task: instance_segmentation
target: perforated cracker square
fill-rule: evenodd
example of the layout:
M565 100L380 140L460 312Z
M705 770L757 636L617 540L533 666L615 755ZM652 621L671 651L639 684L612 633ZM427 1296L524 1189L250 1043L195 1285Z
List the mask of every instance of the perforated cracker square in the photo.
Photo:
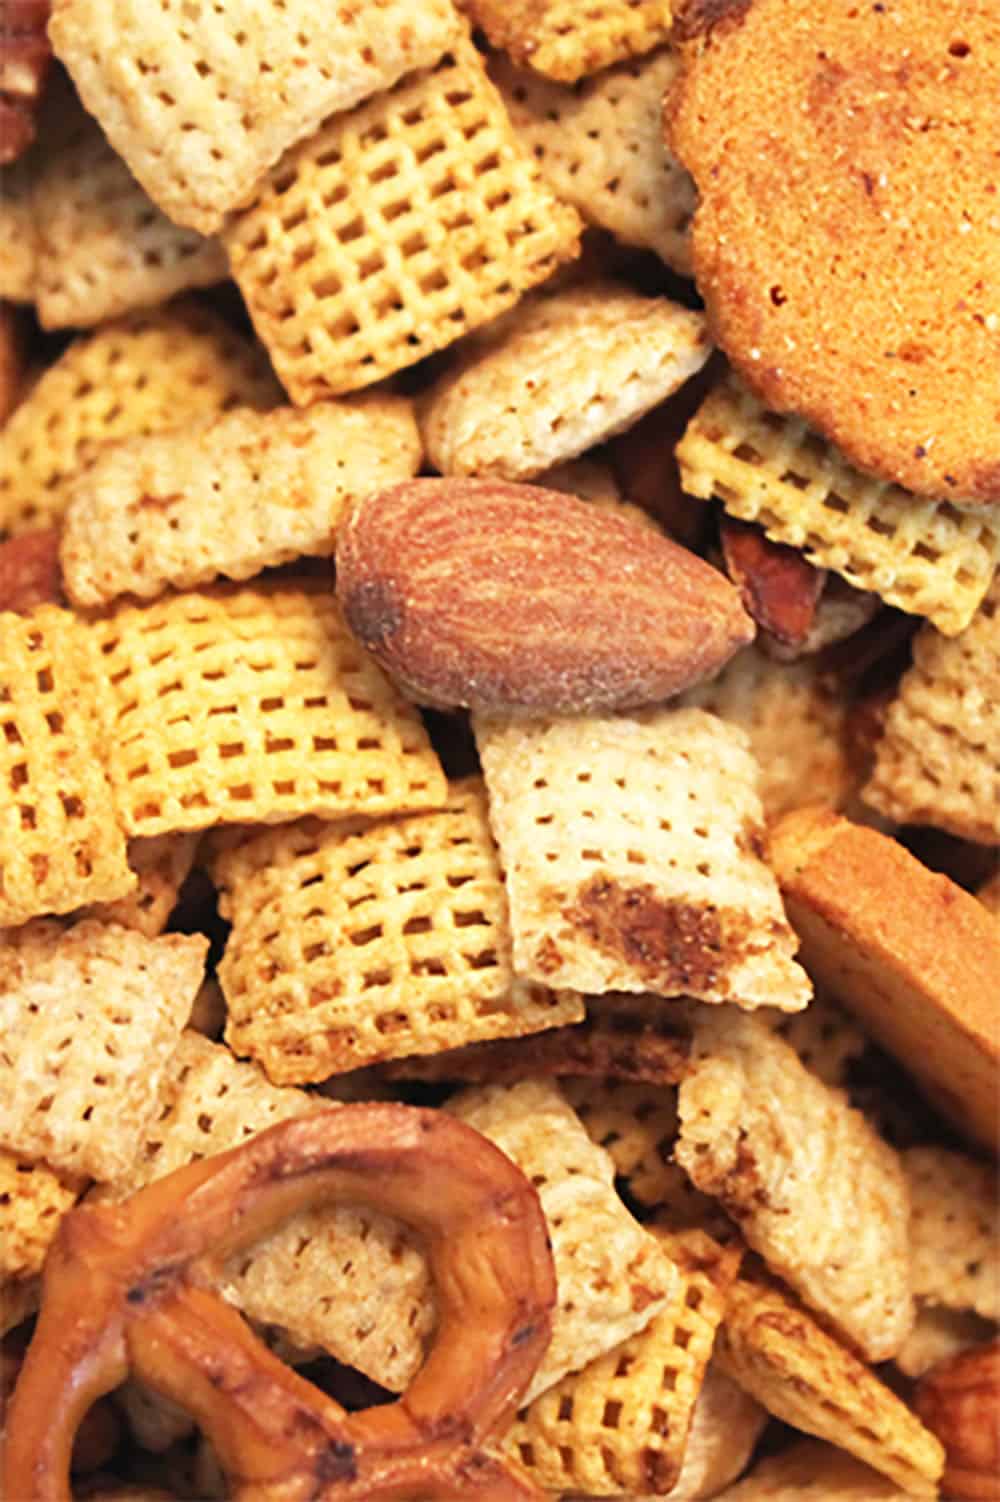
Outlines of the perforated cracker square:
M910 1226L914 1293L922 1303L973 1312L985 1320L1000 1320L1000 1205L997 1198L996 1176L989 1164L942 1148L930 1146L911 1148L901 1155L909 1187L911 1210Z
M652 250L681 275L691 275L688 228L696 199L692 180L664 145L663 100L678 71L678 54L668 45L641 59L627 61L569 86L550 81L527 69L519 69L501 53L490 59L489 72L499 87L518 135L532 152L557 196L574 205L588 222L607 230L623 243Z
M803 1432L827 1440L896 1482L906 1497L936 1497L945 1455L938 1440L905 1404L841 1343L825 1332L789 1293L756 1276L739 1277L731 1291L715 1349L721 1367L775 1416Z
M798 943L783 914L776 883L764 859L762 811L757 789L757 770L743 731L700 710L666 708L630 715L519 722L479 717L475 729L490 799L490 818L500 847L510 897L516 971L535 981L596 993L618 989L799 1010L812 992L807 978L792 958Z
M263 1242L236 1255L225 1265L220 1289L249 1317L276 1328L301 1347L318 1346L392 1391L403 1390L420 1365L436 1318L433 1290L424 1254L416 1238L399 1223L366 1207L330 1206L299 1212ZM298 1090L273 1086L254 1065L237 1061L228 1049L187 1031L167 1066L155 1115L144 1131L137 1158L110 1189L119 1198L191 1161L231 1148L281 1120L330 1107L330 1100Z
M127 1170L154 1111L165 1064L176 1046L203 974L208 942L203 936L170 935L151 940L131 930L87 921L66 932L49 949L4 950L0 962L0 1146L21 1157L43 1159L56 1169L106 1180Z
M446 1108L487 1136L522 1169L536 1187L547 1222L555 1264L558 1296L549 1346L524 1396L527 1404L570 1372L580 1369L646 1327L676 1294L680 1273L655 1236L634 1220L614 1190L612 1158L592 1141L555 1083L528 1079L516 1085L473 1088L450 1099Z
M329 586L309 580L299 585L223 586L197 593L171 595L145 606L124 605L93 626L102 677L108 770L122 823L131 836L147 836L230 823L278 823L310 813L330 818L351 813L392 813L436 806L446 798L446 782L419 716L359 648L343 626Z
M227 213L245 202L262 175L293 143L311 134L326 119L389 87L405 73L435 62L456 32L459 18L449 0L370 0L332 8L317 0L287 0L264 7L255 0L188 0L180 13L172 0L55 0L49 29L54 48L72 76L87 107L146 190L175 221L209 234L219 230Z
M672 1297L645 1329L549 1389L518 1414L505 1440L505 1447L539 1486L550 1492L584 1491L593 1495L668 1494L679 1477L694 1413L729 1290L738 1272L741 1250L721 1247L702 1231L674 1234L657 1231L657 1239L678 1270L679 1277Z
M36 282L36 234L32 198L34 178L34 153L0 169L0 298L17 303L25 303L34 301Z
M103 604L124 593L152 599L168 585L189 589L220 575L239 580L305 555L332 555L339 520L354 500L418 473L423 451L411 403L405 397L373 393L319 404L304 412L285 407L264 413L244 408L166 435L152 435L117 443L73 486L60 550L66 590L76 605Z
M128 863L136 878L136 887L128 895L110 903L96 904L80 913L80 917L90 917L105 923L116 923L154 938L165 930L176 905L182 888L193 866L199 842L198 834L177 833L130 841L127 852Z
M642 1206L650 1210L673 1198L676 1186L689 1184L687 1178L672 1160L677 1131L676 1089L626 1081L571 1078L561 1081L561 1089L593 1140L612 1156L616 1181L622 1183L630 1196Z
M335 116L273 170L251 207L235 219L225 236L230 262L256 327L293 402L300 404L363 387L438 350L511 307L521 295L578 252L580 222L573 208L558 202L517 137L476 49L467 38L459 40L434 68L412 75L354 112Z
M39 914L68 912L86 903L122 898L135 886L109 783L102 764L94 678L95 656L85 629L70 613L53 606L43 606L28 616L0 613L0 925L18 925Z
M261 351L208 310L193 304L177 304L108 323L91 335L77 338L44 373L0 432L0 533L15 533L58 523L69 502L68 482L94 462L100 444L132 435L176 427L209 413L240 405L268 407L279 401L280 391Z
M511 969L509 920L502 878L480 790L457 785L441 811L394 822L377 823L360 832L309 822L257 836L215 860L212 871L222 891L221 910L233 925L219 973L228 1008L227 1040L237 1053L251 1055L278 1084L317 1081L364 1064L414 1053L432 1053L479 1039L519 1036L581 1018L581 999L517 981Z
M815 565L832 569L859 590L876 592L886 603L931 620L945 635L955 635L968 625L983 598L1000 561L1000 521L986 508L963 510L945 501L919 497L854 470L835 448L796 419L769 412L732 376L710 394L688 427L676 450L684 491L703 500L718 498L731 516L760 523L771 540L800 548Z
M904 675L886 716L883 735L877 743L875 771L862 793L867 802L900 823L926 823L983 844L1000 844L1000 571L975 616L962 634L949 640L931 626L922 627L913 644L913 665Z
M69 1174L60 1174L43 1163L27 1161L0 1149L0 1280L32 1278L40 1272L49 1246L64 1216L72 1207L86 1186L86 1180Z
M571 0L464 0L463 8L484 31L492 45L511 54L516 61L554 79L570 82L621 60L646 53L667 40L672 25L672 0L597 0L582 6Z

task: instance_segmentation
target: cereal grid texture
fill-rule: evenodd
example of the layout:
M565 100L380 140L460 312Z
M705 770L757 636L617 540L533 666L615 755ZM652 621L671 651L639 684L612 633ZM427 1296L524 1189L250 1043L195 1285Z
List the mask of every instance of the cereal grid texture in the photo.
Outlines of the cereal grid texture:
M105 324L91 335L78 338L41 377L0 433L0 533L16 533L58 523L67 508L72 478L93 463L100 444L134 435L177 427L211 412L239 405L272 406L281 394L260 352L208 310L193 306L175 305Z
M60 118L53 121L52 137L45 135L37 153L31 202L37 246L33 299L43 328L89 327L139 309L155 306L184 291L225 281L229 265L220 243L175 225L148 197L92 119L67 92L59 91L49 110L58 109Z
M808 1072L833 1090L847 1087L850 1064L864 1054L870 1043L866 1034L853 1017L827 996L817 992L805 1010L790 1014L777 1011L761 1010L757 1015L760 1021L766 1024L793 1049Z
M563 1092L594 1141L611 1155L616 1177L638 1203L649 1210L670 1203L676 1207L679 1198L686 1198L689 1181L672 1159L678 1128L676 1089L627 1081L574 1078L560 1081Z
M0 957L0 1146L23 1157L41 1159L58 1169L107 1180L127 1170L155 1108L158 1089L167 1060L175 1048L203 974L208 942L204 937L173 935L152 940L123 928L84 921L61 937L51 949L26 953L6 949Z
M423 1361L423 1343L432 1332L435 1310L428 1268L416 1240L398 1223L367 1208L337 1206L301 1211L257 1246L235 1255L224 1267L220 1291L249 1317L278 1328L300 1347L318 1346L392 1390L402 1390ZM118 1199L185 1164L234 1147L280 1121L330 1107L330 1102L302 1091L272 1086L255 1066L235 1060L229 1050L187 1031L168 1065L154 1118L146 1126L136 1159L112 1187Z
M717 497L730 515L760 524L771 539L801 549L813 564L833 570L857 589L876 592L885 603L929 619L943 632L952 636L966 628L983 598L1000 561L1000 524L989 510L962 509L946 501L916 496L853 469L838 451L799 420L770 413L732 376L717 387L698 411L676 449L684 492L706 501Z
M130 836L146 836L236 822L276 823L308 814L386 813L433 806L445 798L445 780L419 717L348 636L328 588L278 586L221 587L199 593L171 595L143 606L125 605L92 626L100 662L108 770L121 820Z
M961 1311L971 1311L985 1319L1000 1320L1000 1207L997 1200L995 1178L990 1165L939 1147L916 1147L902 1154L910 1195L914 1294L920 1301Z
M936 1497L945 1454L939 1442L886 1386L845 1347L831 1337L786 1293L761 1281L740 1278L731 1291L715 1351L721 1366L772 1414L805 1433L827 1440L896 1482L907 1497Z
M39 1273L50 1243L63 1217L74 1204L85 1186L85 1181L55 1171L43 1163L26 1161L0 1149L0 1280L31 1278Z
M12 165L0 169L0 298L19 303L34 301L36 282L36 233L32 199L34 176L33 158L30 154Z
M103 604L124 593L152 599L168 585L187 590L221 575L240 580L303 555L331 555L340 518L352 501L417 473L423 452L410 403L404 398L381 394L315 405L305 413L284 407L265 413L244 408L169 435L152 435L115 444L73 488L60 549L65 587L75 605Z
M88 902L121 899L135 886L107 777L102 766L94 682L95 656L85 630L70 613L53 606L44 606L26 617L0 612L0 925L20 924L39 914L68 912Z
M490 73L501 92L518 135L533 154L555 194L575 206L588 222L603 228L623 243L652 250L680 275L691 275L687 229L695 203L692 180L663 146L662 101L677 72L677 54L668 46L643 59L625 62L568 87L515 67L504 55L497 55L489 64Z
M589 0L583 4L566 0L466 0L462 8L485 33L492 45L510 53L515 60L551 78L570 83L626 58L644 54L668 39L672 17L672 0Z
M555 1084L529 1079L511 1087L493 1086L466 1091L450 1099L446 1108L488 1137L522 1169L536 1187L547 1223L556 1270L558 1297L549 1346L525 1394L525 1406L570 1372L580 1369L646 1327L675 1295L680 1274L654 1236L635 1221L613 1189L613 1161L590 1138Z
M842 1451L818 1441L800 1441L779 1454L758 1461L749 1476L721 1495L725 1502L903 1502L912 1495Z
M257 836L218 858L212 871L222 891L221 910L233 925L219 973L228 1008L227 1042L239 1054L250 1054L278 1084L317 1081L367 1063L418 1053L434 1053L479 1039L519 1036L582 1018L582 1001L518 981L512 972L507 898L480 790L457 788L442 810L353 832L309 821Z
M807 802L842 807L856 787L857 779L850 762L846 735L847 705L842 695L833 692L813 663L807 660L784 664L771 659L754 645L739 652L716 677L687 690L674 702L679 706L700 708L744 729L760 770L760 794L767 819Z
M54 49L71 74L86 105L152 198L177 222L207 234L219 230L228 212L246 202L257 182L287 148L314 132L326 118L392 85L404 73L437 60L459 24L451 0L371 0L332 9L320 0L285 0L279 5L261 5L258 0L186 0L56 0L49 29Z
M261 337L292 400L299 405L362 387L415 362L503 312L578 250L580 222L574 210L553 197L531 156L521 147L476 49L465 38L431 70L413 75L356 111L334 117L309 141L288 155L266 181L253 205L235 220L225 236L231 267Z
M516 971L540 982L592 992L647 991L795 1010L806 1004L812 988L792 958L797 942L784 916L774 877L759 855L763 824L756 768L742 731L698 709L664 709L634 715L517 722L478 718L475 729L490 799L490 817L501 851L510 895Z
M801 1064L793 1048L757 1019L728 1008L707 1010L696 1027L691 1071L679 1091L680 1132L675 1156L699 1190L718 1198L753 1248L872 1362L887 1359L898 1349L912 1325L907 1186L898 1157L839 1091L831 1090Z
M519 1413L506 1437L505 1447L539 1486L550 1492L580 1491L599 1496L632 1492L666 1494L674 1486L681 1471L687 1440L728 1291L738 1269L740 1255L727 1252L701 1231L656 1235L679 1274L672 1297L645 1329L555 1385Z
M961 837L989 844L1000 843L1000 572L974 618L961 635L949 640L931 627L924 627L914 642L912 667L906 672L888 712L883 734L877 745L875 771L863 794L865 800L900 823L929 823Z
M422 428L429 457L442 474L526 480L578 455L631 426L641 416L667 398L705 363L711 350L703 317L664 298L649 299L609 281L540 296L524 303L493 333L488 331L428 395L422 409Z
M113 902L93 905L79 914L107 923L115 923L142 933L153 939L164 931L177 903L181 889L194 864L199 838L197 834L179 833L130 841L127 852L128 863L136 878L136 885L133 891Z

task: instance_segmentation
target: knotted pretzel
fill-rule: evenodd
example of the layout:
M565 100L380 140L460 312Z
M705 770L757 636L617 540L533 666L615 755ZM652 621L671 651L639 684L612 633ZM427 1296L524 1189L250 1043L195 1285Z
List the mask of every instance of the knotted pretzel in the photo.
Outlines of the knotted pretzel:
M483 1136L446 1114L394 1104L364 1104L281 1123L234 1150L181 1168L120 1204L84 1204L65 1218L46 1264L41 1314L9 1411L2 1491L25 1502L67 1502L72 1438L94 1400L123 1381L129 1371L191 1413L212 1442L238 1502L456 1502L528 1502L542 1493L483 1447L513 1414L548 1343L556 1285L544 1220L534 1189L515 1166ZM372 1204L421 1232L439 1297L437 1337L418 1376L397 1403L351 1414L276 1359L212 1288L221 1262L317 1200Z

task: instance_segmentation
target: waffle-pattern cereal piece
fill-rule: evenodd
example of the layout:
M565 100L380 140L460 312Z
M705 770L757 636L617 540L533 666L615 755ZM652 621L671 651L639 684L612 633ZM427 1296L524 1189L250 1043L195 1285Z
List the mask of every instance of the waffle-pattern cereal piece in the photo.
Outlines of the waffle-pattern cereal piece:
M612 1156L616 1181L622 1183L631 1197L645 1208L658 1208L669 1202L675 1210L689 1189L691 1198L712 1209L715 1204L691 1190L687 1177L672 1160L677 1133L677 1091L672 1088L628 1081L571 1078L560 1081L561 1089L593 1140ZM698 1224L699 1216L684 1217Z
M717 1197L751 1244L802 1296L872 1361L886 1360L900 1347L913 1322L908 1229L909 1204L906 1183L898 1156L846 1100L805 1069L789 1044L771 1032L765 1023L731 1008L706 1009L696 1024L691 1069L679 1092L680 1131L675 1156L700 1191Z
M643 415L666 399L707 361L711 348L703 316L663 298L649 299L607 280L529 299L495 331L486 331L427 395L421 409L422 428L429 457L442 474L528 480L627 429Z
M40 1158L56 1169L107 1180L125 1171L155 1110L157 1093L167 1060L175 1048L203 974L208 942L203 936L172 935L154 939L120 927L84 922L65 933L51 949L24 952L8 949L0 957L0 1033L5 1041L0 1056L0 1146L25 1158Z
M794 1010L805 1006L812 988L792 957L797 943L784 917L774 878L761 856L763 831L756 768L743 731L699 710L667 708L639 714L525 722L478 717L476 734L490 798L490 816L508 878L516 972L540 982L591 992L646 991Z
M135 873L137 884L133 891L114 902L95 905L83 911L79 916L97 919L105 923L115 923L154 938L163 933L175 907L182 887L193 866L199 840L199 835L182 833L157 836L131 841L127 852L129 867Z
M525 1394L525 1406L572 1371L579 1370L649 1325L675 1295L680 1273L657 1239L634 1220L613 1189L613 1165L609 1156L592 1141L557 1087L547 1080L525 1080L516 1085L473 1088L450 1099L446 1108L491 1139L529 1177L536 1188L547 1220L557 1277L558 1297L549 1347Z
M863 792L865 800L900 823L928 823L964 838L989 844L1000 844L1000 572L971 624L951 641L931 626L922 627L914 643L912 667L905 673L896 696L889 707L884 732L877 745L875 772Z
M790 1448L756 1462L749 1476L719 1495L718 1502L903 1502L914 1495L837 1448L817 1441L799 1441Z
M904 1375L917 1379L939 1362L957 1355L975 1345L987 1343L998 1334L997 1325L968 1311L960 1311L932 1305L921 1305L919 1309L914 1327L894 1359L895 1365Z
M77 606L103 604L124 593L152 599L168 585L187 590L223 574L239 581L303 555L332 555L338 522L351 502L418 473L423 452L411 404L403 397L375 394L316 405L305 412L283 407L266 413L242 409L170 434L133 439L111 446L73 489L63 532L61 559L67 592Z
M834 447L799 420L769 412L732 376L710 394L688 427L676 450L684 491L702 500L719 499L730 515L760 524L772 540L800 548L813 564L833 570L859 590L876 592L887 604L930 619L946 635L956 635L968 625L984 597L1000 558L1000 521L986 508L961 509L946 501L920 497L855 470Z
M938 1440L876 1375L814 1321L787 1293L756 1278L739 1278L730 1292L715 1351L721 1366L774 1415L801 1431L829 1441L896 1482L907 1497L936 1497L945 1455Z
M264 173L291 145L314 132L324 120L391 86L406 72L429 65L441 55L460 23L450 0L374 0L332 8L317 0L289 0L265 7L253 0L187 4L181 17L169 0L55 0L49 29L55 52L68 68L86 105L148 193L176 222L209 234L219 230L227 213L245 202Z
M122 822L130 836L145 836L237 822L277 823L310 814L333 818L343 814L400 812L439 805L447 792L444 777L416 710L407 704L346 632L329 588L305 581L300 585L224 586L198 593L171 595L143 606L123 605L93 626L103 674L108 769Z
M270 175L253 204L225 234L232 270L281 380L297 405L360 388L420 359L503 312L578 250L580 223L575 210L554 198L529 153L520 145L476 49L464 38L432 69L411 75L355 112L332 117L313 138L288 155Z
M15 163L0 169L0 298L14 302L30 302L34 301L36 282L36 230L32 199L36 154L32 152Z
M111 789L101 763L94 680L95 657L86 632L70 613L53 606L43 606L28 616L0 612L0 924L19 924L39 914L68 912L86 903L123 898L137 883L127 863L125 842L117 820Z
M681 275L691 275L687 228L696 202L691 178L663 146L663 97L672 84L678 68L677 54L669 45L642 59L628 61L568 87L519 69L500 53L490 61L489 70L500 90L517 133L532 152L558 197L574 205L587 221L610 232L623 243L652 250Z
M39 1273L50 1243L62 1219L80 1196L86 1181L68 1174L57 1172L44 1163L27 1161L0 1149L0 1281L31 1278Z
M486 34L492 45L510 53L516 61L554 79L570 83L628 57L643 55L668 39L672 21L672 0L596 0L582 8L570 0L464 0L463 9Z
M181 426L187 421L240 404L268 407L281 395L261 353L209 310L193 305L174 305L107 323L91 335L75 339L57 361L45 371L0 433L0 532L15 533L58 523L67 507L73 477L90 466L101 444L133 435Z
M945 876L932 872L894 839L823 809L808 808L788 813L771 829L771 857L791 919L801 939L804 962L820 987L860 1020L873 1039L899 1059L927 1098L945 1115L989 1151L995 1151L998 1128L997 1064L1000 1059L1000 1024L996 1004L1000 981L1000 927L980 903Z
M775 1011L761 1010L756 1014L791 1046L809 1072L834 1090L847 1086L850 1064L864 1054L870 1043L867 1035L854 1018L835 1003L830 997L817 993L805 1010L792 1014Z
M913 1292L918 1299L929 1304L974 1312L985 1319L1000 1320L1000 1205L997 1200L996 1177L991 1165L936 1146L910 1148L901 1156L910 1191Z
M433 1330L435 1311L430 1274L417 1239L397 1222L367 1208L332 1206L301 1211L261 1243L234 1256L223 1268L220 1291L249 1317L278 1329L299 1347L318 1346L393 1391L402 1391L423 1360L423 1344ZM168 1065L155 1118L147 1126L137 1156L110 1191L118 1199L192 1161L232 1148L279 1121L330 1107L330 1100L298 1090L272 1086L255 1066L235 1060L228 1049L187 1031Z
M306 1083L380 1060L437 1051L474 1040L536 1032L583 1016L582 1000L518 981L511 969L509 919L502 877L480 789L457 787L441 811L352 832L310 821L259 835L216 860L212 871L222 891L221 910L233 925L219 973L228 1008L227 1041L236 1052L253 1057L276 1083Z
M858 779L850 761L846 731L848 706L842 694L837 694L809 660L786 663L775 662L754 645L741 650L714 679L702 682L678 697L675 704L703 709L745 729L760 770L760 795L768 820L806 801L841 807L857 788Z
M538 1485L548 1491L580 1490L596 1495L613 1495L630 1491L668 1494L679 1477L695 1410L730 1286L738 1273L741 1250L721 1247L702 1231L674 1234L657 1231L657 1239L680 1273L672 1297L645 1329L556 1384L519 1412L505 1439L505 1447Z

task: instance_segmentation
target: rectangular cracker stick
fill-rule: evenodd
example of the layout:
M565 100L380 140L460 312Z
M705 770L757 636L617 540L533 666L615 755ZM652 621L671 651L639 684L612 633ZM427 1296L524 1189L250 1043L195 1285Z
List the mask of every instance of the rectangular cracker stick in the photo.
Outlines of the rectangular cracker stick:
M259 334L292 401L299 405L363 387L418 360L514 306L521 294L578 253L580 224L576 211L554 198L531 155L519 143L476 47L463 35L433 68L412 74L359 109L330 117L316 135L288 154L264 182L252 205L236 218L224 236L232 268Z
M772 860L810 972L845 1007L857 1015L869 1033L900 1060L933 1105L975 1141L995 1152L998 1130L997 1064L1000 1059L1000 1024L996 1004L1000 988L1000 929L984 906L945 877L931 872L892 838L823 810L805 809L787 814L772 831Z
M135 886L109 783L101 762L101 736L97 710L96 657L85 627L68 612L49 605L26 616L0 612L0 926L20 924L39 914L66 913L89 902L121 899Z
M647 1326L675 1295L680 1273L655 1237L634 1220L613 1189L613 1161L589 1137L556 1085L546 1080L526 1080L516 1085L473 1088L450 1099L446 1108L490 1138L528 1175L537 1189L548 1224L557 1277L558 1300L549 1347L526 1392L526 1405L571 1371L578 1370Z
M556 80L570 82L629 57L642 55L668 39L672 20L672 0L598 0L582 9L570 0L467 0L462 7L485 33L493 46L510 53L514 60Z
M418 473L423 449L409 400L381 393L317 404L305 413L284 407L265 413L243 408L172 433L132 439L110 446L72 490L60 552L68 596L79 606L103 604L124 593L152 599L168 585L187 590L222 575L239 581L304 555L332 555L338 522L351 502Z
M719 498L729 515L760 523L771 540L800 548L815 565L832 569L859 590L876 592L888 604L930 619L945 635L955 635L967 626L983 598L1000 560L1000 523L988 508L959 509L946 501L921 498L852 469L836 449L796 419L768 412L732 375L711 393L688 427L676 451L685 492L704 500Z
M419 716L359 648L342 623L329 586L318 580L170 595L143 606L123 605L92 625L101 667L108 770L122 823L131 836L146 836L244 822L278 823L311 813L330 818L353 813L392 813L435 806L446 798L446 783Z
M208 942L203 936L171 935L152 940L131 930L87 921L66 932L50 947L0 953L0 1029L5 1041L0 1057L0 1146L20 1156L43 1159L55 1169L107 1180L127 1170L156 1107L157 1093L167 1060L176 1046L203 974Z
M176 222L208 234L219 230L227 213L244 202L259 179L290 145L314 132L325 119L388 87L405 73L436 61L457 29L458 18L449 0L372 0L332 9L318 0L286 0L279 6L240 0L189 9L181 26L172 5L141 0L55 0L49 29L54 48L72 76L87 107L146 190Z
M581 998L517 981L511 966L509 917L500 868L479 787L457 784L440 811L357 830L311 821L258 835L215 860L212 873L221 890L221 910L233 925L219 973L228 1008L227 1041L236 1052L252 1056L276 1083L306 1083L383 1059L442 1050L478 1039L521 1036L582 1017Z
M1000 1321L1000 1204L997 1197L996 1175L991 1165L942 1148L930 1146L911 1148L901 1155L911 1200L911 1234L914 1294L922 1303L973 1312L984 1319Z

